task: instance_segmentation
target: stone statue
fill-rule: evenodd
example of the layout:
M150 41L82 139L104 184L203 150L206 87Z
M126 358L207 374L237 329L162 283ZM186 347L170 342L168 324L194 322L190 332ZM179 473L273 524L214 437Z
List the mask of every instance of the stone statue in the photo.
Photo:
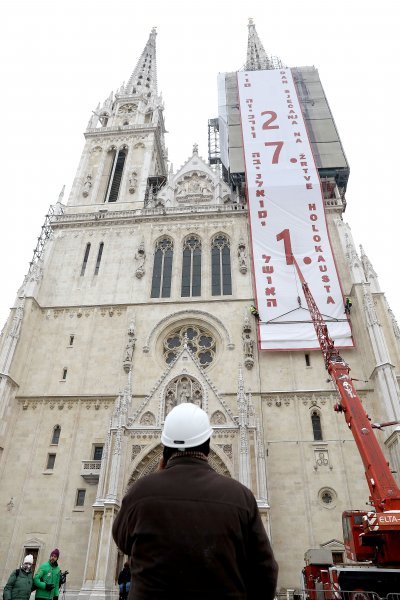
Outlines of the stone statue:
M183 382L182 385L179 398L180 402L181 403L190 401L190 391L187 382Z
M245 357L249 357L253 358L254 350L254 341L247 336L243 336L243 349Z
M125 350L125 355L124 362L128 362L127 361L131 362L133 357L133 352L135 347L135 343L136 339L135 338L131 338L127 344Z
M132 171L132 172L129 179L129 193L134 194L136 190L137 186L137 173L136 171Z
M135 254L135 259L137 262L137 267L135 273L136 277L140 279L142 278L145 273L144 265L146 257L145 249L144 246L144 242L142 241L137 250Z
M165 404L165 413L166 415L171 411L174 406L176 406L176 401L175 396L171 393L167 396Z
M246 316L244 323L242 331L242 342L244 357L244 364L247 369L251 369L254 365L254 341L251 337L251 329L249 321Z
M92 185L92 176L89 174L88 174L83 185L83 190L82 194L85 198L86 197L89 195L90 189Z
M245 243L241 242L238 247L239 271L243 274L247 272L247 263L246 248Z
M123 365L124 370L127 374L131 370L132 366L133 356L136 340L133 321L128 328L128 341L125 347L125 352L124 354Z

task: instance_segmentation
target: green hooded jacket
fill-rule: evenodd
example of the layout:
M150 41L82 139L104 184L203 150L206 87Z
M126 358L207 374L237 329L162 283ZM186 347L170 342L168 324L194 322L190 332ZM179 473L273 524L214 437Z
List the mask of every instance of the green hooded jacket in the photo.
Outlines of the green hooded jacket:
M41 564L35 573L34 578L34 582L37 587L35 598L39 598L47 600L51 600L54 596L58 597L59 593L60 573L60 569L57 562L52 565L48 560L48 562ZM54 588L51 590L46 590L46 584L53 584Z
M22 569L20 567L18 577L16 574L16 570L14 569L9 578L4 588L3 593L3 600L29 600L30 595L32 590L33 577L31 572L27 573Z

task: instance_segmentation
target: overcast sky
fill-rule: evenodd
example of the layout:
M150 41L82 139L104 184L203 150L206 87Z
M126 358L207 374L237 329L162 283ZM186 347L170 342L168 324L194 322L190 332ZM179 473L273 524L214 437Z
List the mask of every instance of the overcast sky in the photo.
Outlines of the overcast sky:
M380 284L398 320L400 316L400 289L396 245L400 213L397 184L399 178L398 147L400 120L398 113L398 66L400 55L397 1L382 0L378 3L341 0L330 2L307 0L255 0L250 3L231 0L203 0L199 2L156 0L143 2L119 0L3 0L0 8L1 128L0 295L0 329L4 323L30 262L48 207L56 202L63 184L68 197L84 143L83 132L96 105L128 79L141 53L153 26L157 28L158 88L164 99L169 157L176 171L190 155L194 142L199 143L199 154L207 160L207 119L217 116L217 73L241 69L246 59L248 17L252 17L267 52L280 57L287 66L317 66L350 166L345 219L351 226L356 245L361 244L379 276Z

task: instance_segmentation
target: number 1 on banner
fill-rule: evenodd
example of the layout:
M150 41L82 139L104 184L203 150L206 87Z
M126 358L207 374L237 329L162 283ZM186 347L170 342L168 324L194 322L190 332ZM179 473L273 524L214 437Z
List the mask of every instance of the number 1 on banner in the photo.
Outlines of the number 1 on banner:
M290 233L289 229L285 229L278 234L276 236L277 241L283 240L284 244L284 248L286 257L286 264L289 265L294 265L292 247L291 242Z
M266 147L270 146L274 146L276 147L272 158L272 164L277 164L279 161L279 156L284 143L283 141L278 141L274 142L263 142Z

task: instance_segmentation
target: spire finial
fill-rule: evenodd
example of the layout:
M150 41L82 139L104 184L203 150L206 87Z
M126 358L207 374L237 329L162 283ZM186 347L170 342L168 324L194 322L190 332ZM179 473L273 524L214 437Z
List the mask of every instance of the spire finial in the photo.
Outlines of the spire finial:
M196 143L194 143L193 148L193 155L196 154L198 154L198 144Z

